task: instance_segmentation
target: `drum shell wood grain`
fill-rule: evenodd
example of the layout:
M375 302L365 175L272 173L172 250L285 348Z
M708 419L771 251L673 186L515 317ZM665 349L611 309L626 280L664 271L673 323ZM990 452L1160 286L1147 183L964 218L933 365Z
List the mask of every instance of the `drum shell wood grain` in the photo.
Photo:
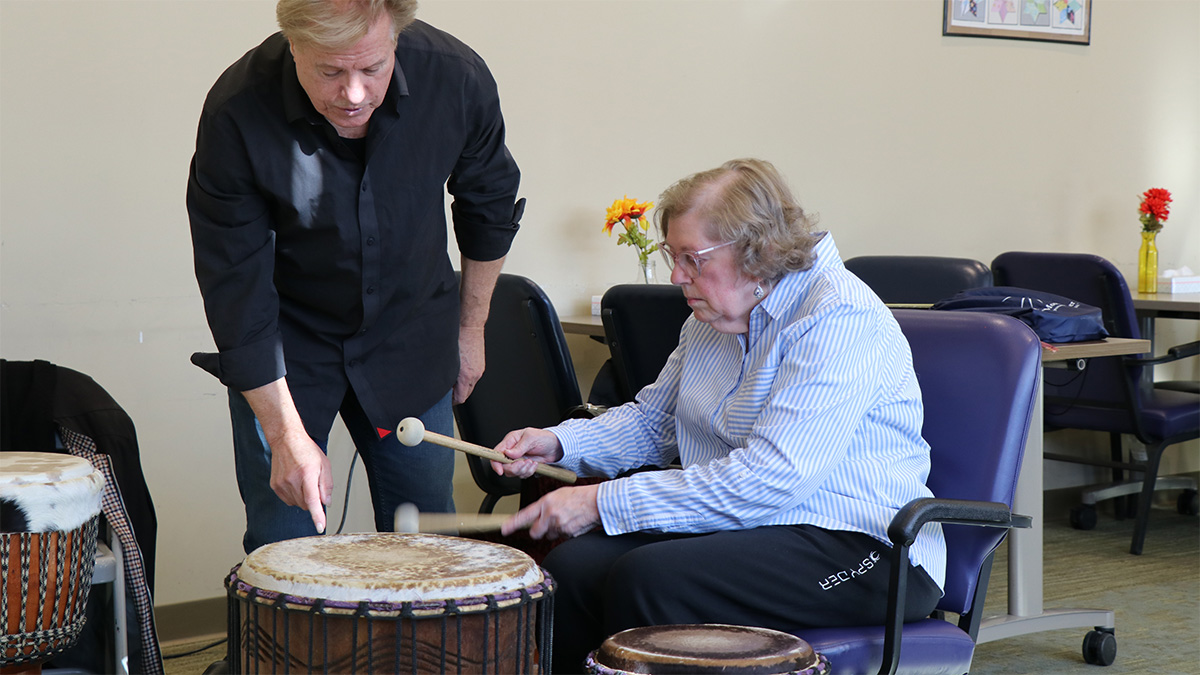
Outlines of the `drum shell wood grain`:
M249 601L241 607L239 668L240 672L353 672L372 673L409 672L428 673L451 672L533 672L536 668L535 638L539 608L532 602L505 609L473 614L441 614L419 617L367 616L358 616L353 609L341 615L311 612L297 605L274 607Z
M554 584L524 553L495 544L428 535L377 534L324 537L307 544L296 539L256 561L249 557L226 578L230 604L230 662L233 672L415 672L526 673L546 671L550 649L548 640ZM313 566L332 565L320 574L342 571L337 565L349 565L342 578L326 583L305 570L305 562L290 568L286 562L296 550L304 551ZM394 546L399 557L407 545L419 551L417 569L377 570ZM427 588L418 580L425 575L422 545L451 546L453 559L429 563ZM291 594L306 587L331 597L317 598ZM500 556L503 581L493 578L496 554ZM522 558L512 568L502 563L509 555ZM342 546L362 546L360 557ZM490 565L474 560L473 551ZM442 572L444 586L438 587L438 574ZM405 562L397 560L394 568L405 568ZM258 588L250 580L275 588Z

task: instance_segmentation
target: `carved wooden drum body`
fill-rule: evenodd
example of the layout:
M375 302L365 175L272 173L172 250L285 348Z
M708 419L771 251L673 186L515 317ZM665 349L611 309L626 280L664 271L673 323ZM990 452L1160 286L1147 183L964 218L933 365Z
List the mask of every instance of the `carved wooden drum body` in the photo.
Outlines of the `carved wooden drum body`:
M498 544L437 535L379 533L309 537L270 544L251 553L226 579L230 603L229 663L234 672L525 673L548 672L554 582L524 552Z
M104 484L104 476L85 459L59 453L5 452L0 454L0 571L6 587L0 603L0 622L5 630L0 640L0 667L11 670L45 661L75 644L84 623L95 558L97 529Z
M719 624L691 624L655 626L627 629L607 638L601 647L588 656L586 666L591 675L630 675L634 673L660 675L700 675L720 673L732 673L762 675L824 675L829 672L829 663L823 656L816 654L803 639L781 632L760 628Z

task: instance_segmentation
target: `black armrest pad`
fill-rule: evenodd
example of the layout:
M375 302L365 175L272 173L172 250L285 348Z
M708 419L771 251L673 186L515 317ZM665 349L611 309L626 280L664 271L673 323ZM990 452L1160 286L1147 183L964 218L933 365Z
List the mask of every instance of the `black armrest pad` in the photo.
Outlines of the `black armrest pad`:
M893 543L907 546L912 544L922 526L929 522L938 522L1010 528L1015 527L1027 528L1031 526L1032 520L1029 516L1014 515L1004 503L963 500L924 498L911 501L900 509L889 525L888 531L889 537Z
M1168 350L1168 354L1178 359L1194 356L1200 354L1200 340L1178 345L1173 347Z
M1186 358L1197 356L1200 352L1200 341L1193 341L1193 342L1181 344L1170 348L1165 355L1151 358L1142 358L1131 356L1125 357L1127 365L1136 366L1152 366L1172 362Z

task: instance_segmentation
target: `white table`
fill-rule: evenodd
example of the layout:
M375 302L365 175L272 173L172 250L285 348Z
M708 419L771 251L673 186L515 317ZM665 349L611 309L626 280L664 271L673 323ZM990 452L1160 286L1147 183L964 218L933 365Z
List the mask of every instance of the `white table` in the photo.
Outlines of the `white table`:
M1160 318L1200 320L1200 293L1131 293L1142 337L1153 342L1155 335L1155 321Z
M574 315L572 316L560 316L560 320L564 333L586 335L590 337L597 337L603 339L605 334L601 316L589 315Z

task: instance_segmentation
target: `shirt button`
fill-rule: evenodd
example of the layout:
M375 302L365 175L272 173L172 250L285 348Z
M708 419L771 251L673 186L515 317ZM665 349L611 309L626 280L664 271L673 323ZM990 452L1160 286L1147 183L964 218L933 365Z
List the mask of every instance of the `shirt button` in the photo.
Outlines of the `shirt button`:
M375 238L373 237L368 237L366 241L367 245L372 247L375 243Z
M368 286L365 292L369 295L373 294L375 292L375 288L372 286Z

